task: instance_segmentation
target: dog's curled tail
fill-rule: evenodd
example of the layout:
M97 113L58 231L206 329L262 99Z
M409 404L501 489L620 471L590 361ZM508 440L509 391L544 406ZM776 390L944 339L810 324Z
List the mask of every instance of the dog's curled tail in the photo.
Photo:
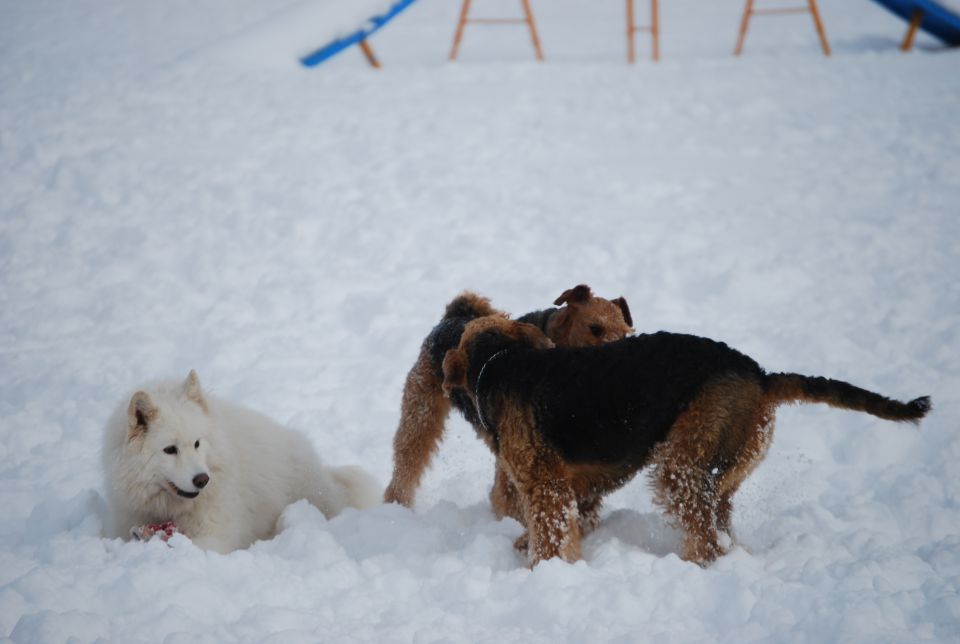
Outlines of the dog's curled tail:
M480 317L492 315L505 315L493 308L489 299L469 291L464 291L450 302L446 307L443 319L462 318L470 320Z
M888 398L881 395L855 386L847 382L820 377L813 377L790 373L767 374L765 381L765 393L767 399L775 404L787 402L810 402L823 403L839 408L865 412L880 418L895 421L908 421L916 424L933 408L929 396L919 397L906 403Z

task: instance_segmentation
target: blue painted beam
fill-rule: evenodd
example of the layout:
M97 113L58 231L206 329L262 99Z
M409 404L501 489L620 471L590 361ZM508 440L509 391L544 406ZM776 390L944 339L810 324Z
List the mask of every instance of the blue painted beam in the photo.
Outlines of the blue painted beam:
M923 12L923 19L919 27L949 45L960 46L960 16L932 0L873 0L909 23L917 10Z
M416 0L399 0L384 14L370 18L365 25L349 35L337 39L323 46L300 59L301 64L307 67L314 67L324 62L344 50L363 41L389 22L402 11L412 4Z

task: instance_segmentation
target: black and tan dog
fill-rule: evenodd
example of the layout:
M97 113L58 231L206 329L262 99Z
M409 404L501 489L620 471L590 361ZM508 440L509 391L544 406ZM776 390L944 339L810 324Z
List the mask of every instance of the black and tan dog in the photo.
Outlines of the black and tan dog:
M442 319L423 342L418 359L408 374L403 393L400 422L394 438L394 469L392 478L384 494L384 501L411 506L420 480L441 440L447 415L452 407L457 408L489 444L488 435L482 428L471 400L464 394L454 394L447 398L442 388L442 362L447 351L458 347L465 325L476 319L486 317L507 320L506 314L493 308L488 299L466 291L449 303ZM579 285L564 292L554 302L557 307L527 314L518 320L533 325L559 346L588 346L621 339L632 332L632 321L628 305L622 297L610 300L594 296L587 285ZM497 469L491 500L498 518L518 513L513 505L516 497L505 475Z
M641 335L596 347L576 349L555 348L537 327L501 318L481 318L466 325L458 348L445 354L443 388L452 395L469 395L499 465L519 494L518 515L528 531L516 544L527 551L530 564L559 555L568 562L581 558L580 535L595 525L602 497L623 485L647 464L655 467L651 480L657 502L684 532L682 558L705 565L722 554L717 531L731 532L731 500L739 485L763 458L771 441L776 407L787 402L818 402L891 420L917 422L931 409L928 396L902 403L837 380L786 373L768 374L752 359L718 342L696 336L664 333Z

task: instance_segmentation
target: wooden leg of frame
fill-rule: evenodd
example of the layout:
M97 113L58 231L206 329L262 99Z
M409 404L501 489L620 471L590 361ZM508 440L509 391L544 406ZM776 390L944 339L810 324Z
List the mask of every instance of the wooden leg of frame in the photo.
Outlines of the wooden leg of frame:
M660 31L659 26L659 0L651 0L651 25L652 47L652 58L654 61L658 61L660 56L659 39L659 35Z
M530 32L536 56L539 61L543 61L544 59L532 11L530 5L529 0L522 0L526 21L529 27Z
M820 42L825 56L830 56L831 52L821 17L815 0L808 0L809 4L809 8L814 20Z
M359 45L363 53L370 65L374 68L380 68L381 65L374 53L367 40L360 41Z
M454 42L452 48L449 59L454 62L457 57L463 34L468 18L470 8L471 0L464 0L461 10L460 16L455 34Z
M916 34L923 20L924 14L922 10L916 9L913 14L907 31L900 48L904 52L908 52L912 50Z
M634 0L626 0L626 21L627 27L626 31L627 41L627 61L631 64L635 63L636 58L635 45L635 28L634 5Z
M749 22L753 12L753 8L754 0L746 0L745 8L742 19L737 43L736 45L734 54L737 56L741 55L743 48L749 25Z

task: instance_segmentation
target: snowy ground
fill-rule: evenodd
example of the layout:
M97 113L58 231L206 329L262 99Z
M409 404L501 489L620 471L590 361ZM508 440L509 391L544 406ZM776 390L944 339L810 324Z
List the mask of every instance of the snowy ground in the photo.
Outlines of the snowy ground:
M664 1L662 62L624 65L622 2L535 1L547 63L538 66L521 27L469 27L458 65L445 63L459 4L453 0L421 0L372 41L386 68L373 73L355 49L317 70L252 63L234 54L264 36L264 23L286 5L268 0L5 0L0 3L0 606L0 637L19 642L107 641L446 642L956 641L960 636L960 229L960 57L923 36L910 56L895 50L906 26L866 0L821 0L834 57L822 58L808 16L756 18L742 59L732 58L741 2ZM206 387L305 431L328 463L360 462L387 483L402 382L423 338L452 296L469 286L515 314L542 307L580 281L608 296L626 295L640 331L670 329L721 338L773 369L833 376L903 399L930 393L936 408L919 430L823 407L783 408L771 453L735 499L739 546L705 571L677 558L678 538L653 506L642 476L612 496L580 563L545 562L531 573L510 547L520 525L494 521L486 501L493 459L461 419L451 419L446 440L421 488L415 512L389 505L328 520L304 503L288 508L280 537L225 556L202 552L181 539L167 546L104 540L99 451L102 424L125 391L144 380L198 370ZM476 14L511 15L516 3L484 0Z

